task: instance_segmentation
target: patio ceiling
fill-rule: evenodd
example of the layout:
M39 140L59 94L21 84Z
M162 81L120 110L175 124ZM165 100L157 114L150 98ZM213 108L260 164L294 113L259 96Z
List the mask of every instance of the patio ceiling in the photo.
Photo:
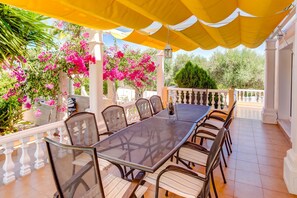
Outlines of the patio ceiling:
M254 48L262 44L263 42L290 11L289 7L294 0L260 0L182 0L105 0L90 0L84 1L62 0L49 0L45 1L31 0L0 0L3 3L11 5L52 17L96 29L109 30L123 26L133 30L120 34L114 34L115 36L124 40L152 47L162 50L168 41L168 39L174 50L183 49L189 51L199 48L206 49L210 49L220 46L227 48L232 48L242 44L247 47Z

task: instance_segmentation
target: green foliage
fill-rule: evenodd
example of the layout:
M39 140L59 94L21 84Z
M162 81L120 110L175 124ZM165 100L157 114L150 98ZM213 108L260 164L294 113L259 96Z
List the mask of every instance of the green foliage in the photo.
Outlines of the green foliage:
M181 88L197 88L206 89L204 88L212 89L216 89L217 87L215 81L210 77L206 71L197 65L192 64L192 62L188 61L185 66L178 71L174 78L175 83Z
M253 51L247 48L240 50L228 50L224 53L220 52L215 52L210 59L209 64L209 71L211 76L215 78L218 83L220 88L227 88L232 87L241 88L245 88L264 89L264 81L263 83L264 75L264 56L259 55Z
M166 59L165 62L164 67L165 81L165 85L167 86L171 86L176 85L174 82L172 77L174 77L179 70L189 61L190 61L195 65L200 65L204 70L207 62L207 60L206 59L198 55L190 54L182 53L184 54L177 54L176 58L174 60L170 59Z
M1 42L0 47L0 62L2 62L8 58L23 56L27 55L27 48L34 47L44 45L48 45L48 46L53 44L52 37L47 31L50 26L49 26L42 22L48 18L31 12L29 12L8 6L9 5L0 4L0 38Z
M199 56L195 56L192 54L178 54L175 59L169 59L165 60L164 70L165 76L165 86L171 86L176 85L173 80L173 77L180 68L184 66L187 61L191 61L194 65L198 65L207 71L211 77L215 80L219 88L225 89L232 87L241 88L245 88L264 89L264 55L258 54L254 51L246 48L239 50L240 49L228 50L221 52L217 51L207 60Z
M15 126L22 120L23 112L22 108L20 104L17 100L17 96L12 96L14 97L11 97L7 100L5 100L1 97L0 96L0 135L3 135L7 133L16 131L16 130ZM0 94L2 97L2 95L6 93L8 89L12 87L13 81L8 75L4 73L0 73L1 80L0 83Z

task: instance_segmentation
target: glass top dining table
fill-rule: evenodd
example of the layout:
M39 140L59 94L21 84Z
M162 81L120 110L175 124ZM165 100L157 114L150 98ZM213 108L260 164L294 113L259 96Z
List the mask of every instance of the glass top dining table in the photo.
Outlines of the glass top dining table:
M176 152L181 145L189 138L197 123L206 116L210 109L208 106L179 104L180 105L176 105L176 111L178 115L173 119L170 118L166 109L155 116L134 124L117 132L105 139L95 144L94 147L96 147L98 157L109 161L115 164L126 166L135 169L142 170L148 172L153 172L156 170Z

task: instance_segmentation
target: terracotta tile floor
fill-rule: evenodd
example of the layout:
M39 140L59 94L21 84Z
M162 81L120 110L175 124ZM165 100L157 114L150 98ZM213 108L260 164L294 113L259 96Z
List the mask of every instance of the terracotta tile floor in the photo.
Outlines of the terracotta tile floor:
M230 198L234 197L245 198L278 198L297 197L288 193L286 186L282 177L283 169L283 159L287 151L291 146L279 128L275 125L268 125L262 124L260 120L245 119L241 118L236 118L231 126L231 131L233 143L232 147L233 153L227 158L228 168L224 168L225 173L227 180L227 184L223 183L219 169L215 170L215 179L218 192L220 198ZM40 198L47 197L51 197L55 191L55 186L53 182L50 168L48 164L46 167L37 171L33 171L30 175L18 178L15 182L7 185L0 184L0 197L6 198L15 197L36 197ZM149 186L149 189L144 197L154 197L154 186ZM160 197L165 197L164 191L160 191ZM169 197L177 197L176 195L169 193ZM210 146L212 142L206 142L206 146ZM214 197L213 192L211 197Z

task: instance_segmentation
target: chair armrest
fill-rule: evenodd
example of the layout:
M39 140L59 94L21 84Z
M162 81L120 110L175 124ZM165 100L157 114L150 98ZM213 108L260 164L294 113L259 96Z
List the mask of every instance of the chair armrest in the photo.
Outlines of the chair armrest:
M213 113L224 114L222 115L227 115L229 114L225 112L220 110L214 110L209 114L210 117Z
M99 136L108 135L108 136L113 134L115 132L105 132L100 134L99 135Z
M215 115L211 115L207 117L209 118L207 119L215 119L220 121L225 122L225 119L221 117Z
M143 179L145 175L145 172L141 171L136 175L135 179L133 179L128 189L123 196L124 198L128 198L133 197L134 194L138 187L140 183Z
M183 148L189 148L194 150L208 155L209 153L209 151L205 148L202 146L195 143L189 142L185 142L181 147L181 148L185 147Z
M138 122L133 122L129 124L127 125L130 126L136 124Z
M184 174L195 178L201 180L205 182L206 180L206 178L200 176L196 173L193 171L189 169L184 168L179 166L171 165L170 165L165 168L167 169L162 170L159 174L157 178L157 186L159 182L159 180L162 175L163 174L167 172L172 171Z
M211 129L219 130L219 128L214 125L213 125L209 123L203 123L199 126L202 127L203 127ZM199 130L199 127L196 129Z

